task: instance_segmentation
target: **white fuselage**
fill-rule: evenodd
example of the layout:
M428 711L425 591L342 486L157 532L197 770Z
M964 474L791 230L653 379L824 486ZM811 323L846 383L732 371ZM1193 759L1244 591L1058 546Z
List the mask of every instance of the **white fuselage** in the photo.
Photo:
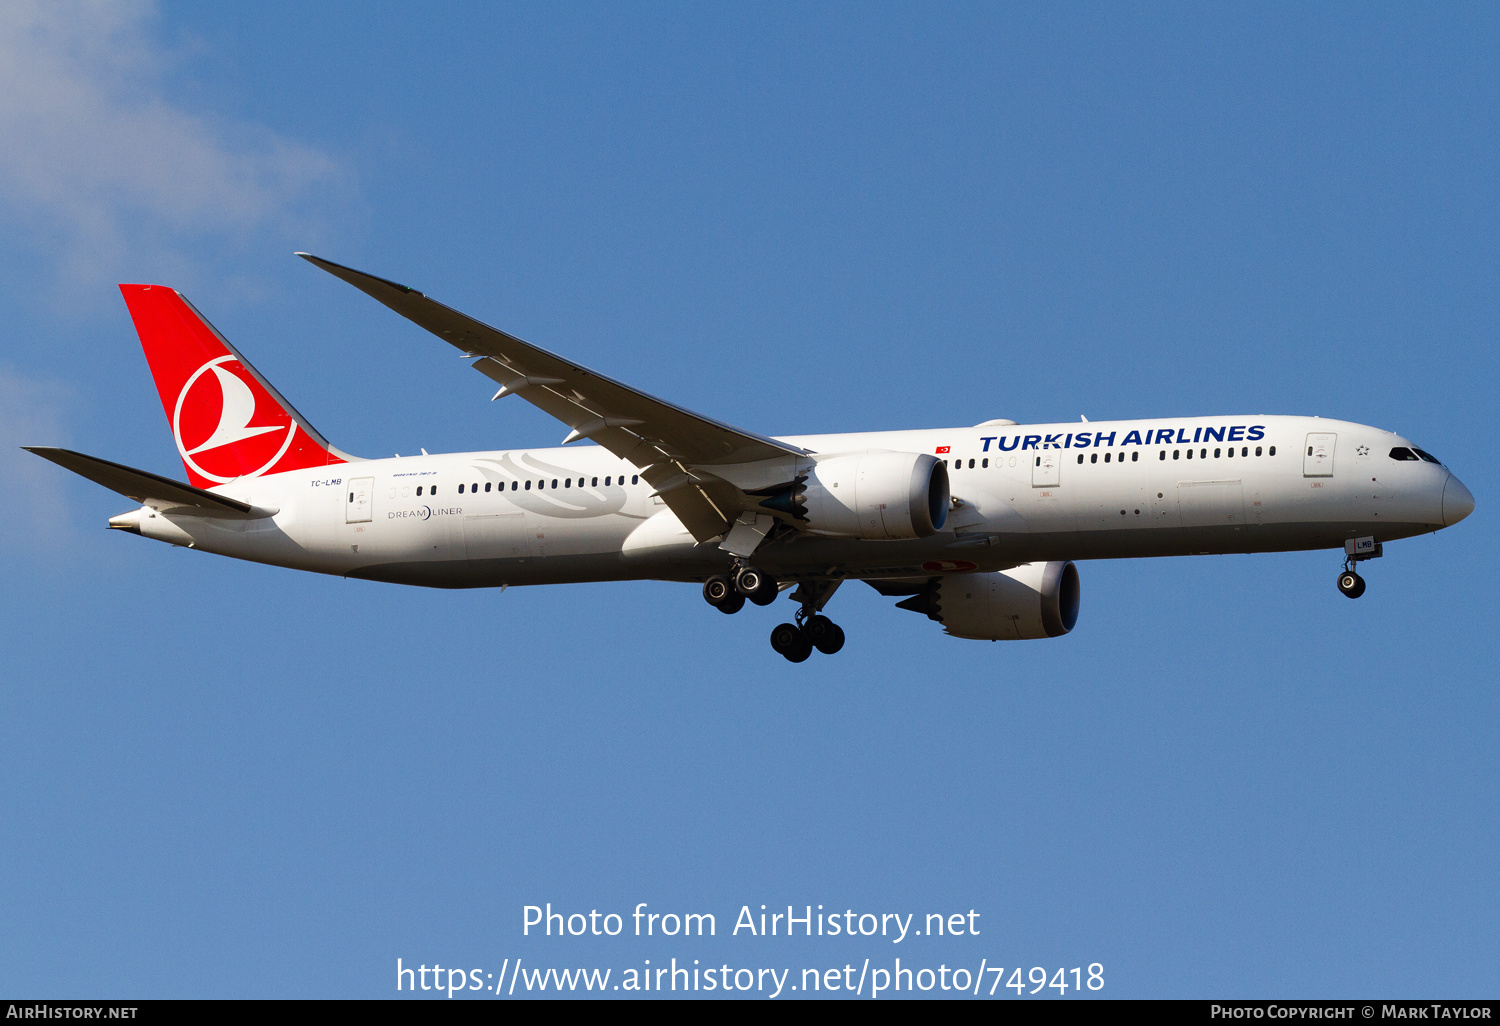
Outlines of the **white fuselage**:
M1285 416L1241 416L1099 423L970 427L784 438L813 454L775 466L707 467L747 492L831 455L868 450L928 453L947 461L953 503L941 532L915 541L874 541L791 532L774 535L755 553L754 562L783 581L806 577L896 578L1002 568L1035 561L1329 548L1366 535L1385 541L1437 530L1468 512L1443 511L1450 478L1473 507L1467 492L1441 464L1391 459L1391 450L1411 443L1386 431L1347 422ZM699 580L722 571L731 557L714 542L696 543L633 467L595 445L367 460L236 481L214 490L276 513L259 519L228 521L140 510L139 529L149 537L239 558L319 572L436 587L476 587L630 579Z

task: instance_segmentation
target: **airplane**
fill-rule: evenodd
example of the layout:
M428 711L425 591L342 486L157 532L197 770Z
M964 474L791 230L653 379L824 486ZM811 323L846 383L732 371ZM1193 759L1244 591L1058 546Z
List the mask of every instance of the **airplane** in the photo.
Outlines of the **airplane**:
M1366 590L1357 565L1382 555L1383 543L1451 527L1474 510L1474 496L1440 460L1390 431L1318 417L1255 415L1040 424L998 419L967 427L774 437L737 428L647 394L482 323L407 287L306 253L297 254L459 349L497 388L491 399L517 395L568 426L561 446L362 460L333 446L176 290L157 285L121 284L187 476L185 482L53 446L27 449L142 505L108 520L110 528L219 555L344 577L444 589L651 579L700 584L706 603L729 615L789 591L797 612L770 634L772 649L794 663L843 648L845 632L822 612L841 584L856 579L939 623L950 637L991 641L1062 637L1076 626L1082 593L1074 560L1330 549L1345 553L1337 588L1352 599Z

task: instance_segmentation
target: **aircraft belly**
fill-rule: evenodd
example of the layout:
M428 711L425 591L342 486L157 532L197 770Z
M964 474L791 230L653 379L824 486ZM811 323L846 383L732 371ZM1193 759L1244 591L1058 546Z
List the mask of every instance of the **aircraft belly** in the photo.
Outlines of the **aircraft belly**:
M1417 523L1396 523L1349 520L1331 522L1299 522L1240 526L1226 525L1165 530L1109 530L1031 534L1024 537L1001 538L987 551L1011 563L1066 559L1104 559L1309 550L1342 548L1346 538L1373 534L1382 540L1393 540L1431 532L1433 525Z
M616 554L557 555L544 558L503 558L393 562L368 565L346 572L347 577L408 585L450 589L462 589L550 584L601 582L644 579L645 575L621 563Z

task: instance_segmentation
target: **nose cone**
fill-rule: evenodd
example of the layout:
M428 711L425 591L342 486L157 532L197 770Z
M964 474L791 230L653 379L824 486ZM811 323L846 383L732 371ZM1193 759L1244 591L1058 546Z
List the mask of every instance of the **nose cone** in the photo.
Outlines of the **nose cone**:
M1451 473L1445 485L1442 503L1444 526L1451 526L1465 518L1473 511L1475 504L1472 493Z

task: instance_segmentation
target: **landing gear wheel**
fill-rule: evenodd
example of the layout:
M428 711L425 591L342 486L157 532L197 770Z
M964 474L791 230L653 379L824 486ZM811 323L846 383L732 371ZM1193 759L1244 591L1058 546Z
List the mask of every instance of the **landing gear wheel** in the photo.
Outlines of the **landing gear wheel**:
M735 590L741 595L760 606L768 605L777 598L778 588L775 579L754 567L744 567L735 578Z
M772 630L770 639L773 649L790 661L795 663L804 661L810 656L813 646L806 633L794 624L782 623Z
M811 643L820 652L830 655L837 653L844 646L845 636L843 629L825 616L820 614L812 617L806 622L803 629Z
M715 575L708 578L703 587L703 598L711 605L718 607L722 606L734 593L728 580L722 576Z
M739 612L743 607L745 603L744 597L736 593L732 593L730 596L716 606L720 612L727 614L733 614Z
M1364 593L1366 588L1366 583L1362 577L1352 570L1346 570L1339 575L1338 582L1338 588L1346 596L1352 599L1356 599Z

